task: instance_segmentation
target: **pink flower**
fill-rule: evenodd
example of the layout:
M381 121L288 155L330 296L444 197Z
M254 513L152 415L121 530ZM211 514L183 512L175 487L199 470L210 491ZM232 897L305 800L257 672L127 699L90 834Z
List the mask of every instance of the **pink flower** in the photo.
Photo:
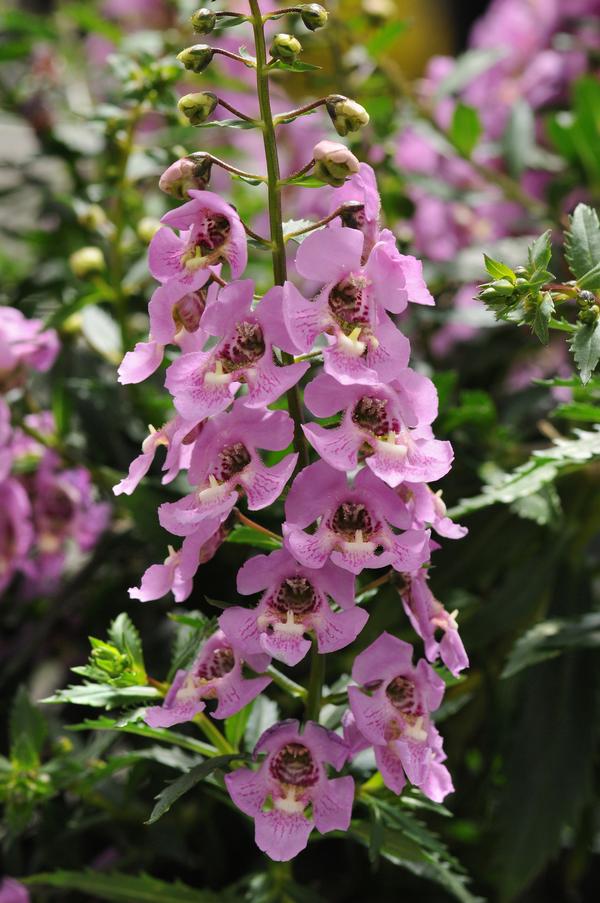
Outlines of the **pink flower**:
M181 470L189 466L194 441L201 426L184 420L178 415L165 424L158 430L150 425L149 434L142 443L142 454L138 456L131 462L127 476L112 488L115 495L125 494L130 496L149 470L153 462L157 451L160 446L164 446L168 449L163 467L164 475L162 479L163 484L167 484L173 480Z
M133 351L126 353L118 371L120 384L139 383L148 378L162 363L165 345L176 344L184 353L203 349L208 337L206 332L201 327L201 322L206 306L215 300L218 292L217 283L212 283L208 290L202 289L192 292L187 292L182 289L178 292L174 292L170 283L157 287L149 303L150 333L148 342L137 343Z
M190 670L179 670L161 706L148 707L145 714L145 721L152 727L167 727L191 720L206 707L204 700L217 699L217 706L212 716L218 718L228 718L257 697L272 680L268 677L245 678L241 672L244 661L224 633L220 629L203 644ZM252 669L259 672L265 670L269 663L269 656L261 655L246 660Z
M280 495L295 466L297 454L288 455L271 468L265 467L258 453L257 448L281 451L292 442L294 425L287 412L249 408L240 397L229 412L216 415L207 422L194 443L188 479L195 487L193 492L176 502L162 504L159 509L159 519L162 526L177 535L190 535L203 520L217 517L222 519L228 515L238 500L240 491L245 493L250 510L258 510L272 504Z
M169 228L162 228L154 235L149 248L149 267L152 274L159 282L166 284L168 294L177 301L186 293L197 291L207 282L211 275L211 268L223 262L229 263L233 277L238 278L243 272L247 263L247 247L245 231L236 211L212 192L189 190L192 200L165 214L160 222L181 231L179 237Z
M406 586L400 593L405 611L415 631L424 640L426 657L431 662L435 662L439 657L455 677L463 670L469 666L469 661L463 644L458 632L456 619L458 612L449 613L433 595L429 587L427 573L422 569L415 574L405 576ZM436 634L439 630L443 634L440 640L436 640Z
M0 593L6 588L18 570L23 570L27 556L31 548L34 538L34 533L31 518L31 505L26 491L15 478L9 477L0 483L0 491L2 498L2 504L0 508Z
M225 782L230 795L235 804L255 821L255 838L257 846L274 861L288 861L306 847L310 833L315 828L321 833L337 830L347 831L350 822L354 793L353 777L328 778L325 765L329 764L339 771L347 758L348 750L342 739L332 732L311 721L307 722L301 734L298 720L288 720L275 725L263 734L254 751L255 756L267 753L257 772L247 768L239 769L225 776Z
M307 654L311 642L305 638L305 633L314 633L320 653L334 652L354 641L368 619L366 611L354 606L354 579L350 573L328 562L319 570L306 568L298 564L285 548L266 555L258 555L248 560L238 573L237 582L238 591L245 595L265 590L256 608L251 611L241 607L229 607L219 619L220 626L234 641L244 655L264 652L290 666L295 665ZM345 610L334 614L329 605L328 595Z
M5 389L10 387L13 380L21 378L17 372L23 366L39 372L45 372L51 368L59 351L59 339L54 329L44 330L42 321L37 319L28 319L16 308L1 306L0 311L0 384Z
M379 568L390 564L400 572L416 570L427 560L429 536L427 531L411 529L411 517L394 491L383 483L367 468L360 471L352 487L348 486L346 476L322 460L306 467L296 478L286 499L284 533L288 547L298 561L309 568L321 568L329 558L335 564L357 575L365 568ZM319 519L318 527L311 535L303 529ZM404 530L396 535L391 526Z
M441 764L444 758L440 737L430 718L430 713L439 707L444 693L444 682L423 659L414 667L412 663L412 646L385 632L355 659L352 676L359 686L348 687L349 702L358 730L374 747L377 765L388 788L397 794L402 791L407 779L433 800L439 802L453 789L447 769Z
M402 483L397 489L398 494L412 515L413 525L420 528L431 527L442 537L454 539L460 539L468 533L468 529L460 524L456 524L446 515L446 507L441 497L441 490L434 492L430 487L423 483L414 483L406 481Z
M395 487L405 480L418 481L439 479L450 470L453 454L450 443L436 440L429 436L428 426L437 414L437 394L430 380L414 371L405 368L391 384L343 386L326 374L318 375L305 389L305 404L316 417L330 417L340 410L344 411L340 425L333 428L326 428L317 424L303 426L304 434L321 457L334 468L345 471L353 470L358 466L359 452L368 446L366 463L373 473L390 486Z
M24 885L12 878L7 877L0 880L0 903L30 903L30 896L28 890Z
M203 317L203 326L210 335L223 337L210 351L184 354L169 367L165 384L173 395L176 408L183 417L195 422L226 410L243 381L249 388L244 402L250 407L261 407L274 401L298 381L308 368L308 363L298 363L283 367L275 363L273 345L293 353L294 346L282 321L281 310L281 288L277 286L269 291L253 310L252 305L254 285L251 279L232 283L221 291L217 302L208 307Z
M379 240L379 221L381 202L373 169L367 163L359 163L359 172L348 179L344 185L332 192L330 206L330 213L347 202L357 202L363 205L361 211L342 214L341 219L344 226L359 230L363 233L365 240L365 254L368 254L371 248Z

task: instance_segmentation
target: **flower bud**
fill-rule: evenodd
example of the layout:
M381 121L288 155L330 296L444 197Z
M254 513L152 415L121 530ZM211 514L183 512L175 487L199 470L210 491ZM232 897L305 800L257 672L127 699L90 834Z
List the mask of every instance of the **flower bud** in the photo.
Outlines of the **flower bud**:
M335 187L343 185L347 177L359 171L359 161L349 149L340 143L324 140L314 146L313 155L315 161L314 176Z
M153 217L143 217L137 224L136 231L139 238L148 244L160 227L160 221Z
M201 8L193 13L191 17L191 23L194 31L199 34L206 35L212 32L216 26L217 18L215 13L206 8Z
M218 100L217 96L211 92L201 92L184 95L178 102L178 110L189 120L192 125L200 125L210 116L217 106Z
M273 59L280 60L284 62L291 63L295 61L303 49L298 39L291 35L281 33L275 35L270 48L270 53Z
M314 31L325 26L328 20L328 14L327 10L317 3L313 3L300 6L300 12L303 23L309 30Z
M107 222L107 217L103 208L97 204L89 204L81 208L77 215L78 223L91 231L99 231Z
M582 290L578 292L577 299L577 303L581 306L587 307L588 306L595 303L596 297L594 293L586 290Z
M75 276L82 279L104 270L105 266L104 256L100 248L92 246L87 246L79 249L69 256L69 262L71 270Z
M197 44L183 50L177 55L177 59L189 70L198 73L202 72L208 67L214 55L214 49L205 44Z
M159 188L164 192L180 200L187 200L189 189L205 190L210 180L211 164L210 157L205 154L198 154L191 157L184 157L171 164L160 177Z
M339 135L343 137L350 132L357 131L368 124L370 117L366 110L359 104L355 101L341 95L329 95L326 99L326 107L335 128Z

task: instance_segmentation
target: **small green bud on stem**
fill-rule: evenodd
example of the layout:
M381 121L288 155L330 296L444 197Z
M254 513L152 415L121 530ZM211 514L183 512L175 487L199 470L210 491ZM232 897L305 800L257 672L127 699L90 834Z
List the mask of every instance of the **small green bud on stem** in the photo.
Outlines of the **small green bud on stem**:
M328 18L328 12L324 7L316 3L300 5L300 12L303 23L309 30L314 31L323 27L327 24Z
M177 106L179 110L189 121L193 125L199 125L206 121L214 111L218 103L218 98L213 92L200 92L185 95L180 99Z
M105 261L103 253L100 248L92 246L87 246L79 249L70 255L69 262L71 270L75 276L82 279L94 274L102 272L105 268Z
M357 102L341 95L329 95L326 99L326 107L335 128L339 135L343 137L350 132L358 131L369 123L370 116L365 109Z
M275 35L270 48L270 53L273 59L289 63L294 62L302 51L302 47L298 39L293 36L288 34L281 33Z
M191 17L191 23L195 32L202 35L210 34L215 28L217 20L216 14L207 8L201 8L193 13Z
M203 72L209 65L214 55L214 49L205 44L198 44L187 48L182 51L177 55L177 59L189 70L198 73Z

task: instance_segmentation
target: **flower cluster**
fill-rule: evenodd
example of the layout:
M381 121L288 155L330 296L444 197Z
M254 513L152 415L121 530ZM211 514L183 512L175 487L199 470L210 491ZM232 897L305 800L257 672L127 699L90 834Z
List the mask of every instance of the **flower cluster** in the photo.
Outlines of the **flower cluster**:
M447 518L440 498L428 485L450 471L453 455L450 443L435 439L431 426L437 414L437 395L431 380L408 366L411 345L396 323L410 303L433 305L418 259L399 253L393 234L380 226L380 201L373 170L338 145L322 141L313 152L313 165L333 183L330 215L300 243L294 262L299 283L284 279L259 298L253 281L242 278L247 260L246 231L236 210L207 188L185 186L190 199L166 214L149 247L149 268L160 284L149 303L150 337L126 355L118 374L122 383L141 381L158 369L167 344L178 346L164 378L176 412L168 423L151 431L116 492L130 493L147 472L160 445L166 446L163 483L186 471L191 492L159 507L160 525L183 541L161 564L152 564L130 596L146 601L171 592L177 602L189 597L198 565L212 556L225 538L240 504L255 512L268 507L287 492L279 550L249 558L236 577L241 595L261 595L254 607L229 606L219 619L219 629L202 644L190 669L178 671L162 705L146 710L147 723L163 727L200 717L215 701L214 718L228 718L254 699L271 681L271 659L295 667L313 646L313 657L343 649L357 639L369 616L358 600L357 578L367 569L397 571L403 604L431 662L441 659L455 675L469 664L457 632L456 613L448 614L430 592L425 568L436 545L430 530L458 539L465 531ZM236 804L255 819L257 845L274 859L288 860L304 848L313 827L322 832L348 829L354 793L352 776L329 777L328 767L339 772L359 750L371 746L387 786L398 794L407 779L436 801L452 789L440 737L430 718L442 699L444 683L425 659L413 665L413 647L385 633L356 659L343 737L318 725L313 710L304 725L289 720L267 729L255 749L255 759L264 755L258 770L243 768L227 776L227 787ZM360 127L369 117L357 104L333 94L324 101L331 118L344 114L342 131ZM300 388L313 421L301 422ZM186 167L177 166L162 178L178 180ZM278 451L277 462L268 467L262 453Z
M51 412L32 413L25 416L21 426L12 426L10 409L4 398L0 398L0 491L3 502L0 511L0 594L18 573L25 577L25 594L54 591L63 570L67 553L73 543L82 553L92 549L108 520L109 506L95 501L90 472L83 466L66 466L57 452L50 448L55 431ZM58 338L54 330L44 330L40 321L27 319L16 309L3 306L0 317L0 380L4 391L24 386L30 370L45 372L52 366L59 348Z

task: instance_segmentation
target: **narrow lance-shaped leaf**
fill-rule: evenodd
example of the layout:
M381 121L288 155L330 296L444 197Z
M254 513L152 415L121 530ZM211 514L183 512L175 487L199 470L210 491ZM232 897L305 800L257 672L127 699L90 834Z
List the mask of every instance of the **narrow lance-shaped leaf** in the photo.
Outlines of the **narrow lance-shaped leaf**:
M233 761L245 758L242 754L228 754L208 759L196 766L176 780L168 784L156 798L157 802L153 809L151 814L146 823L151 824L155 822L170 809L174 802L217 769L225 767Z

